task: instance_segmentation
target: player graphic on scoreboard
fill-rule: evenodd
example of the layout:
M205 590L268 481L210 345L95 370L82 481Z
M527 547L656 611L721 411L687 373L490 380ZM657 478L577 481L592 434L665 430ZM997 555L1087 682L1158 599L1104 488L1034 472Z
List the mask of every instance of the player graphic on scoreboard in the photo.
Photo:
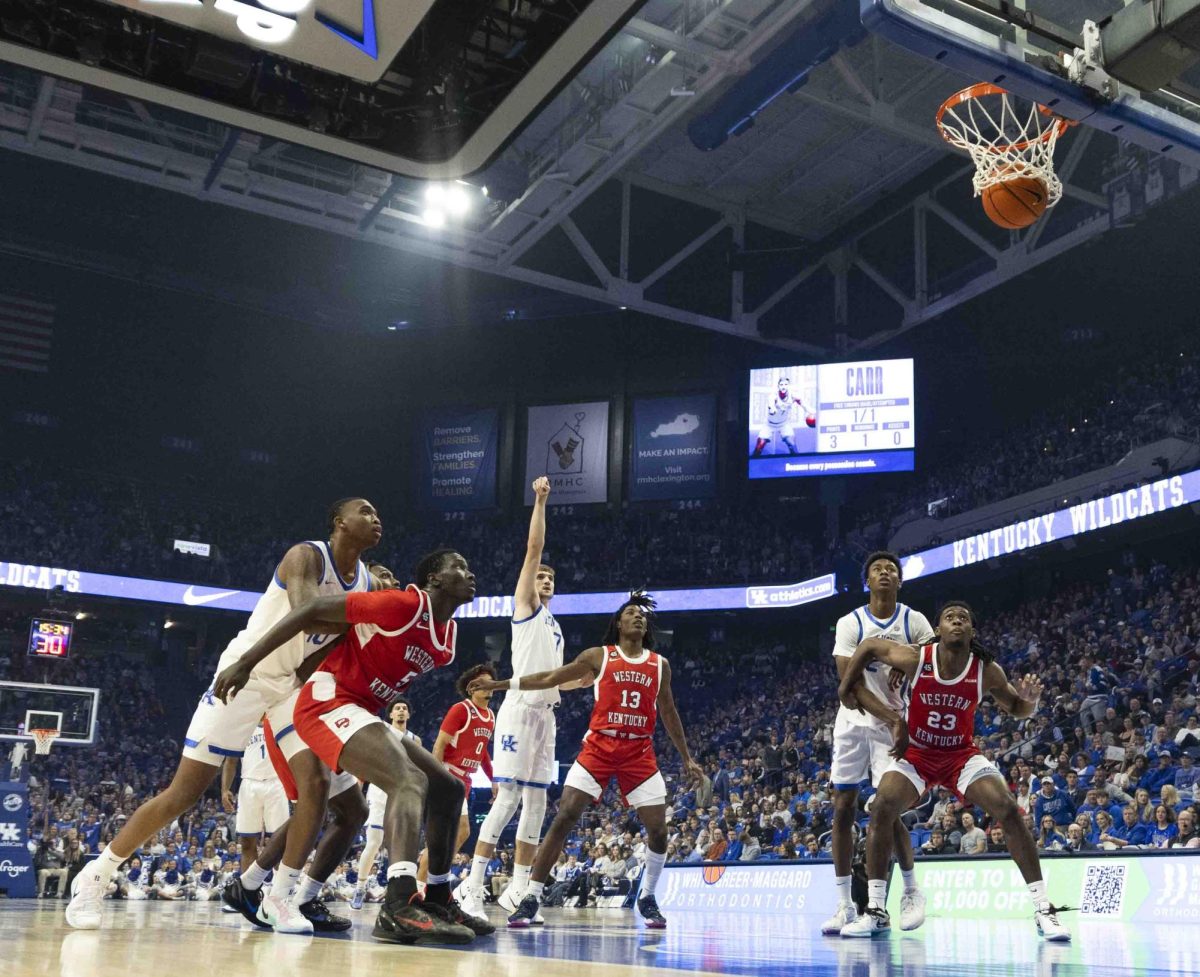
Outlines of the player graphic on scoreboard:
M752 422L757 418L759 422L756 442L752 452L752 457L759 457L770 444L774 455L786 449L787 454L794 456L813 450L810 445L803 452L796 444L797 427L802 424L812 429L816 425L815 404L815 388L813 392L814 407L806 406L798 384L794 387L790 374L782 371L777 379L774 391L767 394L764 404L760 398L753 398L752 403ZM812 367L798 368L796 372L815 372ZM754 376L751 383L756 387L758 377ZM815 387L812 377L806 386ZM767 373L771 371L754 371L754 374Z

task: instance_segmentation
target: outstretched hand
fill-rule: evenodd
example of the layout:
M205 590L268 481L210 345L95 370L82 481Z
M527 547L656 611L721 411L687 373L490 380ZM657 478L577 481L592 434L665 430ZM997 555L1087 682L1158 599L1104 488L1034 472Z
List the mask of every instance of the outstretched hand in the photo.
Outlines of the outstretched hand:
M1013 686L1016 693L1021 699L1036 704L1041 698L1044 688L1041 680L1037 675L1027 674L1014 681Z
M550 482L547 476L539 476L532 484L532 488L535 498L540 499L544 499L548 497L551 489Z
M905 755L909 745L909 738L907 722L904 718L899 716L889 724L889 730L893 738L893 748L888 752L890 756L896 759L902 759Z
M469 695L482 691L491 691L504 690L505 681L497 680L481 676L468 684L467 691Z

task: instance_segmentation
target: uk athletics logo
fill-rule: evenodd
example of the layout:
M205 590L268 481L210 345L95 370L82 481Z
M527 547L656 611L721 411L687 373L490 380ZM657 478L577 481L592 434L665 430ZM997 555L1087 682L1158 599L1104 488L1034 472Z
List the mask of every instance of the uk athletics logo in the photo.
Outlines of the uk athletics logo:
M501 737L501 750L508 752L517 752L517 737L514 735L505 735Z
M21 842L21 831L18 823L8 822L2 822L0 825L0 842Z

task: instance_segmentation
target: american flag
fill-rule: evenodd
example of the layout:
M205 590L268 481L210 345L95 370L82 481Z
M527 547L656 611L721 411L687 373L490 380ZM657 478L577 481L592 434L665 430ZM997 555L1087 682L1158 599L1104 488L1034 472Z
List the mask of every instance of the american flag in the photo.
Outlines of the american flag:
M50 304L12 295L0 294L0 367L42 373L48 372L55 307Z

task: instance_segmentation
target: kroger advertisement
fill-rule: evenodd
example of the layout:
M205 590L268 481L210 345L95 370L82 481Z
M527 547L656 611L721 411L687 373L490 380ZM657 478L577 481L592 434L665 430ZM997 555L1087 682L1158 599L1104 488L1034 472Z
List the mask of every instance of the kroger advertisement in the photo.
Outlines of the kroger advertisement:
M716 493L715 443L717 398L711 395L637 399L633 406L633 433L629 482L629 498L633 501L712 498Z
M460 511L493 508L496 504L499 412L495 407L481 410L439 410L426 415L422 424L417 466L419 498L422 508L440 511Z
M830 364L774 367L750 371L747 444L749 475L751 479L910 471L914 468L915 427L913 362L910 358Z

